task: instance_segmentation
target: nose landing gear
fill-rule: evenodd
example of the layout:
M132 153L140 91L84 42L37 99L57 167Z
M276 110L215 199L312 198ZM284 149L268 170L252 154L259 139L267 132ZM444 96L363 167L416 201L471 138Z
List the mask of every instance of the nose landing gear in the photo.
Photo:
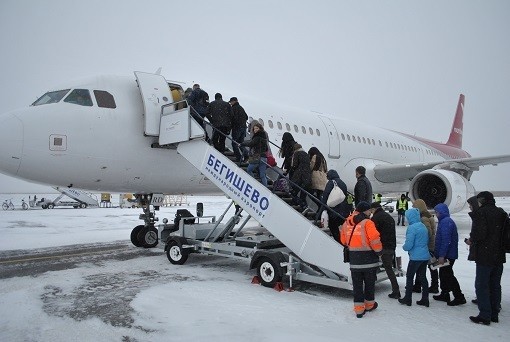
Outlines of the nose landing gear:
M159 240L158 237L158 231L154 224L159 220L155 216L155 210L159 210L159 205L155 205L154 199L160 196L156 196L153 194L135 194L136 201L139 203L143 210L143 214L140 214L139 218L144 221L144 225L138 225L132 230L130 238L133 245L137 247L152 248L157 246ZM154 210L150 210L152 205Z

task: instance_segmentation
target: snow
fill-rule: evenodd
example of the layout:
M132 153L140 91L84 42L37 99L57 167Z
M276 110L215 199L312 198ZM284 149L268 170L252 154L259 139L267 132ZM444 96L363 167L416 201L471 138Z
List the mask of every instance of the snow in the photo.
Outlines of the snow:
M121 240L139 255L125 260L84 261L72 268L42 272L38 274L0 279L0 341L178 341L200 339L211 341L363 341L368 340L405 341L507 341L510 331L510 273L505 269L502 281L503 297L499 323L487 327L471 323L468 317L479 312L473 303L475 264L466 260L468 251L462 240L469 235L470 221L466 211L452 215L459 228L459 259L453 268L469 303L456 307L448 307L445 303L432 300L430 308L404 306L386 296L392 290L388 281L376 284L378 309L357 320L352 310L352 296L350 291L299 282L293 292L280 292L250 283L255 271L249 269L247 261L193 254L184 265L171 265L162 249L138 249L129 243L131 229L142 222L138 219L141 209L99 208L79 209L59 208L51 210L34 209L20 210L21 198L28 199L28 195L0 195L0 202L11 197L17 208L13 211L0 211L0 254L20 250L32 251L78 244L110 243ZM184 207L194 213L197 202L204 202L204 215L220 216L230 201L223 196L193 197L188 197L189 205L162 208L156 216L172 219L177 209ZM402 256L404 269L408 259L401 247L405 236L405 227L397 227L397 254ZM510 198L497 198L497 205L510 211ZM406 278L398 278L402 294ZM414 294L413 302L419 299L420 294ZM4 266L0 256L0 270Z

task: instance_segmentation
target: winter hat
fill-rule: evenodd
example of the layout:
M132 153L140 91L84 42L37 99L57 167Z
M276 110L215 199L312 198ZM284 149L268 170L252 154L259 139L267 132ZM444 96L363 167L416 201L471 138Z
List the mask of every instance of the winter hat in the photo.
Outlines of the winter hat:
M477 196L478 201L482 204L482 205L486 203L491 202L495 203L494 196L491 192L487 191L481 191Z
M364 212L370 209L371 207L369 203L364 201L360 201L356 207L356 211L362 213L360 212Z
M231 97L229 101L230 102L238 102L238 101L237 97Z
M372 202L370 206L371 209L374 209L381 208L381 204L378 202Z

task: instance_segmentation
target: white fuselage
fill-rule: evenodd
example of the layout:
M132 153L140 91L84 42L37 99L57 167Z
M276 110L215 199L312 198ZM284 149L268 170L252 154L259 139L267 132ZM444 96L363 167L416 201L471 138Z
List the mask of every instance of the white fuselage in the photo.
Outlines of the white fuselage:
M1 115L0 172L16 177L40 183L62 186L69 186L96 191L146 193L159 192L170 194L183 193L204 193L219 192L215 186L173 149L151 148L152 143L158 143L158 137L148 137L144 135L144 105L136 80L129 77L104 76L91 79L76 85L68 85L59 89L73 88L98 89L110 92L115 98L117 108L98 108L94 99L94 105L89 107L62 102L31 107ZM287 124L295 139L306 150L315 145L327 159L329 169L336 169L351 191L356 181L354 169L359 165L365 166L375 192L406 192L410 182L382 183L374 179L372 169L377 164L411 163L442 160L446 157L429 145L400 133L370 126L366 124L291 108L281 108L241 99L241 104L252 119L261 119L272 143L280 146L283 133L287 131ZM272 149L279 165L282 161L273 145ZM60 138L64 145L54 146L55 137Z

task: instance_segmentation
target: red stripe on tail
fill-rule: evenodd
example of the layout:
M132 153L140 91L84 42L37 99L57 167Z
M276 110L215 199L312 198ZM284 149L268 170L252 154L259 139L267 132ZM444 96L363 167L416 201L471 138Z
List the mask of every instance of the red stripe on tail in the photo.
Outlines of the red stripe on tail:
M449 138L446 144L458 148L462 148L463 124L463 116L464 102L465 96L462 94L460 94L456 112L453 123Z

